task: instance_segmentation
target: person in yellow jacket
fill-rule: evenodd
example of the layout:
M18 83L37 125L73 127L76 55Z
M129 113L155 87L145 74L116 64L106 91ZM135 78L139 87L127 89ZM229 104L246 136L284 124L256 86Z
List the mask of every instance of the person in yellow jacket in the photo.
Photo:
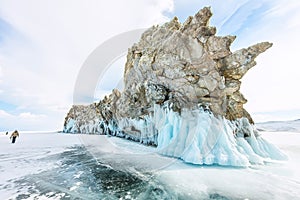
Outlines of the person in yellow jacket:
M11 134L10 139L12 139L12 143L15 143L17 137L19 137L19 134L17 130L16 130Z

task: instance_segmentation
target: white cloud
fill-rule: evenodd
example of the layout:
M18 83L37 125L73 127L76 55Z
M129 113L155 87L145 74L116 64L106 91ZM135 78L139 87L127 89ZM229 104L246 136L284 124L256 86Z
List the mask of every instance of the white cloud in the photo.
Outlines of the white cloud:
M57 126L47 126L48 123L51 123L56 122L50 117L48 117L42 114L36 114L28 112L26 112L18 114L12 114L7 112L3 110L0 110L0 118L1 122L0 129L2 131L6 131L13 130L17 129L22 131L27 130L32 130L32 126L33 127L37 130L59 130Z
M298 66L298 60L300 49L300 37L300 22L299 24L300 14L298 11L300 9L300 5L299 1L289 1L288 5L285 1L279 0L275 2L277 6L273 7L260 21L262 25L256 28L249 30L250 36L250 40L263 41L269 41L273 43L273 47L268 50L256 59L258 64L252 69L248 73L243 79L242 89L245 97L249 100L245 107L251 112L275 111L300 109L300 93L298 92L300 83L299 77L300 75L300 70ZM296 21L299 23L294 23Z
M2 81L2 75L3 77L2 73L3 75L2 68L0 65L0 85ZM0 89L0 91L1 91L1 90Z
M147 1L133 0L126 1L118 0L107 1L99 0L94 0L88 1L80 0L74 1L48 0L44 1L32 0L20 1L12 0L0 1L0 18L9 24L13 30L13 34L9 35L0 45L0 63L3 68L1 88L4 91L1 96L0 101L8 102L17 106L18 112L28 112L43 113L47 115L51 118L51 123L62 121L59 125L63 123L64 116L68 110L72 103L72 94L75 81L80 68L82 64L89 54L99 45L106 40L115 35L132 29L148 27L156 23L160 23L167 20L163 13L173 10L173 2L169 0L162 1L158 0L145 0Z
M21 113L17 116L23 119L32 120L34 120L46 117L45 115L39 115L33 114L29 112L23 112L25 113Z
M0 118L3 118L12 117L12 115L3 110L0 110Z
M65 96L65 92L72 92L75 79L81 65L92 50L104 41L114 35L127 30L149 26L156 22L161 22L166 19L161 13L165 10L170 10L172 7L171 1L144 1L110 1L89 1L89 3L82 1L72 1L72 6L69 5L69 1L29 1L3 1L0 10L5 20L22 33L25 39L21 41L15 42L12 40L7 42L3 49L8 55L3 60L6 71L7 85L11 85L13 90L19 88L29 92L27 95L37 94L37 98L48 99L50 92L54 96Z

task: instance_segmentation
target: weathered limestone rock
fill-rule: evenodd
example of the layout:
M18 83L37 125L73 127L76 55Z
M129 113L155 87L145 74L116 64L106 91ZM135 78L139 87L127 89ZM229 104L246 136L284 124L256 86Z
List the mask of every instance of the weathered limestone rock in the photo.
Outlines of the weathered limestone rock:
M181 108L187 107L192 108L201 105L209 106L212 112L216 114L225 116L231 120L243 117L249 118L249 121L253 122L249 114L244 111L243 106L247 101L239 91L241 82L240 80L248 70L256 64L254 60L258 55L273 45L267 42L257 44L245 49L244 48L231 54L230 47L236 36L227 36L223 37L215 36L216 31L215 27L208 26L208 22L212 14L209 8L204 8L197 13L194 17L189 17L182 26L176 18L162 26L155 26L146 31L139 42L129 49L124 77L125 83L125 89L118 101L118 105L127 105L131 102L129 107L122 106L121 111L114 111L125 117L130 116L134 117L141 113L140 109L144 110L152 104L148 101L143 102L132 97L141 97L143 90L137 90L139 84L150 81L163 88L163 94L159 99L153 99L153 102L161 104L165 101L169 101L167 93L172 92L173 97L178 97L177 100ZM144 85L145 89L149 90L150 85Z
M200 107L207 109L217 116L223 116L230 120L235 120L241 118L247 118L250 123L254 123L250 115L243 107L247 101L240 91L241 80L248 70L256 64L255 59L259 54L265 51L273 45L267 42L259 43L247 48L242 49L232 53L229 48L236 36L215 36L217 28L209 26L209 20L212 15L210 8L206 7L199 11L194 17L189 17L182 25L176 17L171 21L160 26L154 26L145 31L142 35L140 41L132 46L128 51L124 74L124 90L121 92L113 90L112 94L102 100L97 104L93 104L89 107L73 106L66 118L66 122L71 119L76 119L78 123L85 124L90 123L91 120L99 119L100 126L94 130L100 132L109 129L109 125L113 120L115 127L120 128L119 122L125 119L144 119L145 117L153 115L154 104L167 105L176 112L180 113L182 109L197 109ZM128 132L137 132L136 128L124 125L121 131ZM84 118L78 116L88 114L92 116Z
M86 106L73 106L65 119L64 132L79 133L107 134L122 137L157 147L157 152L163 155L179 158L188 163L209 165L213 164L237 166L248 166L252 163L263 164L265 160L283 160L287 158L280 150L260 137L258 132L250 115L243 107L247 101L240 91L241 80L248 70L256 64L254 60L259 54L270 48L273 44L265 42L231 53L230 47L236 36L215 36L217 28L207 25L212 14L209 8L203 8L193 17L189 17L182 25L176 18L161 26L154 26L143 33L139 42L133 45L128 51L124 75L124 88L122 92L114 89L110 95L96 103Z

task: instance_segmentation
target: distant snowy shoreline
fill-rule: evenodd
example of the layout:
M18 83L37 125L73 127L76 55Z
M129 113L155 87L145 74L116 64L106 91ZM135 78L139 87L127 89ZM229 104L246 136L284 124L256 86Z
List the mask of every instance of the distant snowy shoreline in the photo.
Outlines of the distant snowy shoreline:
M257 128L259 131L276 132L295 132L300 133L300 119L296 119L298 120L282 121L272 121L257 123L255 124Z

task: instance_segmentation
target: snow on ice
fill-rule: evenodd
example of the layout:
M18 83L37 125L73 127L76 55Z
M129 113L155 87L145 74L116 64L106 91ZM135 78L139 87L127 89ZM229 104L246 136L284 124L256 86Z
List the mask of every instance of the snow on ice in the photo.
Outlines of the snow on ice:
M149 191L159 191L157 198L192 199L296 199L300 196L299 149L300 135L296 133L263 133L261 138L265 138L277 145L289 156L290 160L281 162L268 162L264 165L253 165L244 168L198 165L188 164L179 159L172 158L159 155L156 148L142 145L128 140L101 135L63 134L55 133L25 133L21 132L16 144L11 144L4 132L0 137L0 155L1 159L0 166L0 199L33 199L94 198L100 197L105 198L120 198L124 199L129 192L132 199L155 198ZM123 193L115 193L120 185L110 185L111 189L104 197L101 190L89 190L97 185L96 178L101 179L100 174L106 171L98 166L105 166L105 169L114 170L108 173L117 173L122 172L129 173L128 177L137 176L143 181L136 185L120 190ZM86 148L75 148L77 152L70 149L79 145ZM110 175L107 183L114 184ZM103 179L98 182L104 184ZM93 165L93 160L97 161Z

